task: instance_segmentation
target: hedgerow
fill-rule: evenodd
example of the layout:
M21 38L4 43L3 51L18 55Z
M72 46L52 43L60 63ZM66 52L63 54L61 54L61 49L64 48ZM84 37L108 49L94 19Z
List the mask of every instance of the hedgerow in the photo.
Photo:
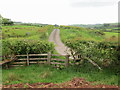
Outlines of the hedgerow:
M54 44L49 42L42 41L36 40L14 40L16 41L8 40L3 40L2 43L2 52L3 56L6 55L10 55L15 54L13 55L20 54L25 54L29 53L33 54L40 53L46 53L51 51L51 53L54 49Z
M114 63L118 63L118 59L119 51L118 51L120 48L118 45L118 43L107 42L103 42L87 41L74 41L72 40L70 41L71 40L65 42L65 43L71 50L75 52L75 54L80 54L82 58L86 57L91 58L89 59L93 60L99 64L99 65L104 66L108 66Z

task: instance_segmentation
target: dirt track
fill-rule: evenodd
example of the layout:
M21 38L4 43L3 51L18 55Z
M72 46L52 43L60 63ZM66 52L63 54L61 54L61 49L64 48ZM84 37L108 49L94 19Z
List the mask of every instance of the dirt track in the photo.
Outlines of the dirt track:
M68 53L68 49L62 42L60 38L60 30L58 29L54 29L51 34L49 38L49 39L50 42L54 42L56 46L55 47L56 51L60 54L63 55L67 55Z

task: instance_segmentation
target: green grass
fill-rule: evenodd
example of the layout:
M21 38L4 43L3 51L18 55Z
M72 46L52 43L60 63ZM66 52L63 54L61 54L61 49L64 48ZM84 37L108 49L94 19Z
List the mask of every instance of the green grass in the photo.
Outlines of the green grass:
M3 39L9 39L7 40L12 39L26 39L41 40L48 40L49 36L52 31L54 27L51 25L40 27L36 26L32 26L18 25L14 25L12 26L3 26L2 29L2 35Z
M2 72L3 84L5 85L21 83L30 83L45 82L60 83L71 80L72 78L77 77L85 78L88 81L94 81L96 85L97 84L103 84L116 85L118 84L117 81L118 78L116 74L115 76L115 73L109 70L110 71L106 70L100 71L98 70L94 67L87 67L89 66L87 63L87 66L83 65L84 66L71 66L65 69L59 70L61 69L52 68L51 66L43 65L34 65L21 67L17 67L9 69L3 69Z
M118 33L110 32L105 32L105 41L116 42L118 42L119 38L118 40L119 37L118 36L119 34Z
M95 34L95 33L85 30L79 30L69 29L63 30L65 29L60 29L61 31L61 35L60 33L62 40L63 41L68 39L81 40L89 40L87 41L91 40L98 41L99 40L103 40L103 37L96 35Z
M118 37L118 33L110 32L105 32L107 38L108 37L114 36Z
M110 32L102 32L98 30L93 30L85 29L81 30L77 29L62 29L61 27L60 31L60 35L63 42L67 40L73 40L88 41L98 41L96 42L103 41L109 41L114 42L118 41L118 33ZM101 33L105 34L103 35L99 34ZM96 33L97 32L99 33Z

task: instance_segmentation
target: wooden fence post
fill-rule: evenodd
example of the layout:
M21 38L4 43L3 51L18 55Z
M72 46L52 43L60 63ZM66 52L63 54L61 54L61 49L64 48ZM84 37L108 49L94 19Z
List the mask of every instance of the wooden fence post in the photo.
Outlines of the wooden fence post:
M47 62L49 66L51 62L51 52L48 52Z
M27 64L29 67L29 54L27 52Z
M65 66L66 67L70 66L69 65L69 55L66 55Z

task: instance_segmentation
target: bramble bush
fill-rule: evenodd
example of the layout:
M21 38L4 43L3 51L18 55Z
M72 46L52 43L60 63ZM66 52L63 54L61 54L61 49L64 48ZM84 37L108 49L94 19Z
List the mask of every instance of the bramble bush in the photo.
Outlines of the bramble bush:
M33 40L14 40L16 41L8 40L3 40L2 43L2 52L3 56L6 55L6 56L9 55L15 54L13 55L20 54L27 54L28 53L33 54L42 53L46 53L52 51L50 52L54 51L54 44L49 42L42 41L36 40L37 41Z

